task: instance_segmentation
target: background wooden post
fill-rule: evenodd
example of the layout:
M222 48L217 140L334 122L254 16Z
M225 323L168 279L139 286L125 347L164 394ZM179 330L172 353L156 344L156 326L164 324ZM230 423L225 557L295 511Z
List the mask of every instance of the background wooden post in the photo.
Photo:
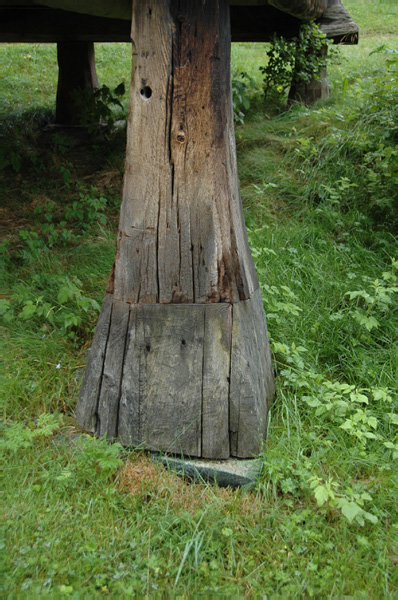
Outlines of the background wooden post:
M309 82L305 82L299 79L299 73L293 72L292 81L288 96L289 102L297 102L310 105L318 100L325 99L329 96L329 88L327 80L327 70L326 66L317 73L317 77L313 77ZM326 58L328 49L328 45L325 43L319 53L320 56L325 58L325 66L326 64ZM311 52L307 57L311 60Z
M64 41L57 43L57 56L59 69L56 102L56 113L55 122L58 124L79 124L79 117L76 110L76 104L73 95L77 92L93 94L94 90L99 88L99 84L95 67L95 62L94 45L92 42L80 41Z
M210 458L249 457L259 452L266 430L267 403L273 392L273 377L264 311L259 286L247 240L237 174L230 73L229 0L142 0L133 3L132 27L133 61L124 190L115 262L85 374L76 416L81 426L127 444L139 444L147 448Z

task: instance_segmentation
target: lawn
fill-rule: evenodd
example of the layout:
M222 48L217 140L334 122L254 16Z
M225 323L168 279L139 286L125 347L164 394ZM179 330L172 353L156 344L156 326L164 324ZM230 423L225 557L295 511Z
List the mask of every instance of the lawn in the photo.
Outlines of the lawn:
M255 83L246 90L250 104L242 124L236 126L239 174L249 240L259 277L270 334L278 390L271 409L259 480L248 489L233 490L184 480L160 467L147 453L92 438L78 430L73 417L81 377L114 256L123 172L125 132L122 126L105 137L98 133L77 142L45 128L53 118L57 72L55 45L0 45L0 59L5 75L2 98L2 278L5 286L0 298L4 336L2 452L5 469L1 584L4 597L152 597L239 596L273 598L308 597L396 598L398 593L397 436L398 414L398 107L398 7L391 1L348 0L344 4L362 29L359 46L342 47L340 60L329 67L330 98L311 107L286 107L263 102L261 66L265 65L267 45L236 44L232 53L234 73L246 72ZM112 89L129 79L130 49L127 44L96 44L99 81ZM125 116L127 100L125 96L116 118Z

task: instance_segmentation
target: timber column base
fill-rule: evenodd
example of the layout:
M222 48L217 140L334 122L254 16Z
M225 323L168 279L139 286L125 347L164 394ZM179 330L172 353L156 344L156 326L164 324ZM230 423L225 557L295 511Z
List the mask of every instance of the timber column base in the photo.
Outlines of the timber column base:
M106 295L96 330L83 381L76 416L81 427L92 432L127 445L203 458L225 459L231 456L246 458L259 454L266 432L267 404L273 393L272 366L265 319L260 291L258 289L249 299L233 304L129 304L115 300L111 294Z

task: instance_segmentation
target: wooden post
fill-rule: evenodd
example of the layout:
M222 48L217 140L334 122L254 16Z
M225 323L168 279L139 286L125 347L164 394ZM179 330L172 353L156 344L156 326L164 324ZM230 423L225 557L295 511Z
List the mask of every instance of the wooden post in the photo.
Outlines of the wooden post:
M57 56L59 69L56 102L56 116L55 120L57 124L79 124L74 97L76 91L93 93L95 89L99 88L98 78L96 74L95 63L94 44L91 42L77 41L57 42Z
M262 297L247 241L238 183L231 94L229 0L142 0L133 2L132 30L133 62L124 189L115 262L90 353L77 408L77 421L83 428L127 444L206 458L251 457L259 452L266 433L267 404L273 393L273 374Z
M308 83L301 80L293 73L292 83L289 91L288 102L298 102L309 106L318 100L325 99L329 96L329 88L327 80L327 69L326 66L318 72L318 77L313 77ZM326 58L328 47L325 42L320 53L320 55L325 58L325 63L326 65Z

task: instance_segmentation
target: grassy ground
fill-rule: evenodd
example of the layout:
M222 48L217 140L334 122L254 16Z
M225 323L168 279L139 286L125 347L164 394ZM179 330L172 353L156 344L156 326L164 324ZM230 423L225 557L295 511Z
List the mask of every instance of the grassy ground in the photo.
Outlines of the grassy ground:
M1 191L4 200L2 234L4 292L1 297L5 340L4 409L2 449L6 469L3 522L3 594L8 597L196 596L298 597L309 596L372 598L398 596L397 440L398 316L397 306L398 212L397 87L397 33L394 29L395 2L349 2L344 3L363 29L360 46L342 48L343 62L330 68L331 99L310 109L298 107L285 111L262 105L258 91L244 125L237 127L239 169L246 220L267 314L277 378L277 395L270 412L268 439L263 453L261 478L253 489L236 491L186 482L158 467L145 454L77 435L73 416L81 373L113 259L123 167L124 131L75 143L63 135L43 132L42 126L51 121L55 94L56 71L54 46L2 46L0 56L7 77L3 87L4 145ZM111 88L128 79L130 57L128 45L98 45L97 64L100 80ZM260 86L264 47L245 44L233 48L233 63L236 71L246 70Z

